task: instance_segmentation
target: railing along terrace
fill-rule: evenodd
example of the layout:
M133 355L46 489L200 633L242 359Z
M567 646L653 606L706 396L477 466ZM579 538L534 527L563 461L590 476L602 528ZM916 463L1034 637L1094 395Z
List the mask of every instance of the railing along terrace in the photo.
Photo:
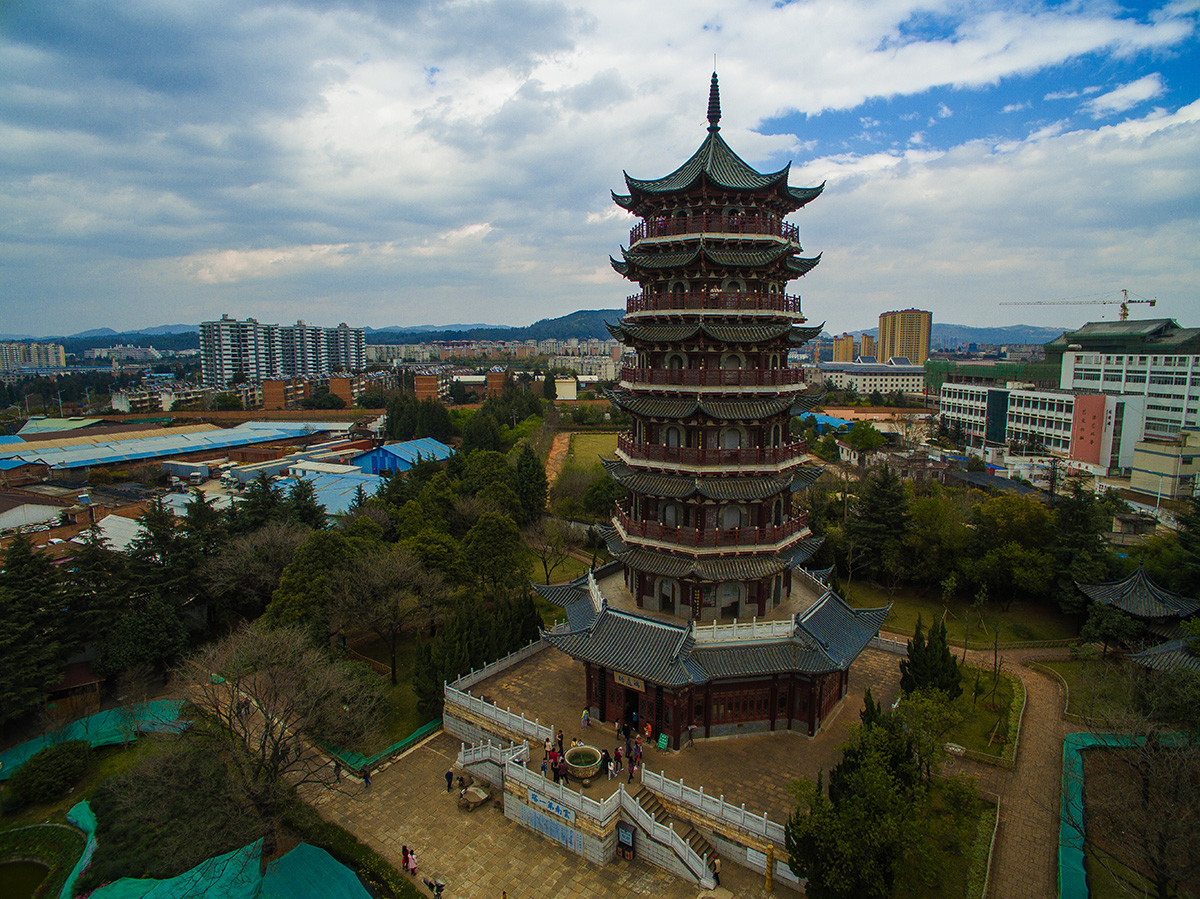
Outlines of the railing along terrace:
M641 779L646 788L680 804L693 808L705 815L736 827L753 835L764 838L782 846L785 842L783 823L771 822L766 815L757 815L746 811L745 805L735 806L725 801L723 795L716 797L705 793L703 788L691 788L684 786L683 782L667 779L662 771L656 774L648 769L643 769Z
M676 833L672 824L665 826L661 824L631 796L628 801L622 803L622 807L638 826L658 842L669 846L703 887L710 889L715 885L706 857L701 857L689 843ZM625 796L623 790L619 795Z
M600 613L607 604L607 601L599 587L593 571L589 570L587 577L589 594L593 609L596 613Z
M626 366L621 369L621 380L626 382L668 386L715 386L722 387L790 386L804 383L803 372L799 369L784 368L764 369L691 369L648 368Z
M775 466L798 461L808 452L807 441L798 441L776 447L713 448L675 447L638 442L623 434L618 436L618 448L629 457L649 461L677 464L732 465L752 465L757 464Z
M635 521L619 506L614 517L625 536L650 540L659 540L682 546L708 548L776 544L803 531L807 527L808 513L804 512L779 526L761 527L746 527L724 530L675 527L652 521Z
M446 683L444 683L444 699L446 703L456 704L481 717L519 736L540 742L553 737L552 729L540 724L540 719L529 720L524 714L517 714L475 697Z
M627 313L646 311L690 311L775 312L793 314L801 314L801 298L797 295L708 290L669 292L655 294L639 293L627 297Z
M796 626L793 619L758 622L756 617L750 622L739 622L736 618L731 625L718 625L715 620L711 625L701 626L693 625L693 636L696 642L706 644L778 639L791 636Z
M798 226L770 217L758 215L711 213L704 213L687 216L665 216L646 219L630 230L630 246L640 239L702 233L722 233L768 235L799 243Z

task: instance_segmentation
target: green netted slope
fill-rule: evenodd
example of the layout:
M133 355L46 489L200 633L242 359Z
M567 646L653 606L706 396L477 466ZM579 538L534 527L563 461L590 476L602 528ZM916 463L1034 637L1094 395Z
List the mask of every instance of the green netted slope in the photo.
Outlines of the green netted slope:
M164 880L124 878L97 889L91 895L92 899L263 899L371 899L370 895L353 872L330 856L325 850L303 843L269 865L265 876L259 876L259 859L261 840L240 849L211 859L177 877Z
M182 702L162 700L138 704L130 712L122 708L111 709L78 720L54 732L24 743L0 753L0 780L6 780L31 757L45 747L70 740L86 740L92 747L121 744L141 733L160 731L177 732L186 726L186 722L180 722L178 718Z

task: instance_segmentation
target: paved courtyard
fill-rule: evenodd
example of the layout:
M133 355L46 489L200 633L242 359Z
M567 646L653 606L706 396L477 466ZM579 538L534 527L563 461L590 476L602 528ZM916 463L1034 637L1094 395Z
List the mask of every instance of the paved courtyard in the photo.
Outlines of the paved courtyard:
M798 895L781 883L767 895L762 876L731 863L724 866L722 887L710 893L642 861L617 861L603 867L592 865L552 841L507 820L493 802L471 813L456 808L456 793L446 793L444 775L457 756L459 742L441 732L373 776L370 790L308 792L323 815L347 828L399 867L402 845L417 848L423 873L439 872L448 883L445 897L498 897L506 890L510 899L623 896L673 897ZM989 897L1051 896L1056 892L1057 807L1063 731L1063 700L1056 683L1022 663L1063 652L1034 650L1010 653L1003 666L1025 683L1028 695L1015 771L958 760L948 763L948 772L974 775L983 791L1002 797L1001 813ZM837 763L850 726L857 722L865 687L887 705L899 694L898 656L869 648L852 666L848 699L816 738L787 732L698 741L678 752L646 750L647 767L758 813L783 822L794 806L787 784ZM563 730L566 736L611 750L617 739L611 726L580 727L583 704L583 665L550 648L477 685L471 692ZM583 790L594 798L604 798L627 778L599 780ZM971 653L971 661L990 666L990 653ZM531 767L540 766L541 750L531 753Z

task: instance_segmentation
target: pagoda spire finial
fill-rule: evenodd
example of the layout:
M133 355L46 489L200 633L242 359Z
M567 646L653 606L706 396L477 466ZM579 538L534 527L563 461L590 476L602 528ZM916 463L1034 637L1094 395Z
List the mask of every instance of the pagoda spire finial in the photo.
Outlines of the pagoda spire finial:
M718 77L714 70L711 80L707 116L709 123L708 131L713 132L719 131L719 123L721 116L719 92Z

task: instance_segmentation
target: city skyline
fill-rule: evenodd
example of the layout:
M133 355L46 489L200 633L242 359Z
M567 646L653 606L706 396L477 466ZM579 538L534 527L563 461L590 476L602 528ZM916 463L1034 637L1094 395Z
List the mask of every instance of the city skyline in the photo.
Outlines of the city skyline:
M1190 321L1200 306L1197 246L1200 231L1200 65L1195 4L985 4L972 6L838 3L567 6L511 0L390 10L365 3L188 6L163 1L137 10L118 4L11 5L2 10L0 120L8 150L0 164L1 331L44 335L214 319L228 311L265 321L349 322L370 327L467 322L516 326L580 309L620 308L628 290L608 267L634 224L609 202L609 190L623 190L622 165L636 178L676 167L703 137L707 82L715 53L722 89L722 134L737 153L764 171L792 162L792 185L828 182L824 202L794 216L807 254L824 253L822 265L798 285L809 320L837 332L872 327L881 311L917 305L944 323L1062 325L1116 318L1117 306L1002 308L999 302L1112 296L1122 287L1159 303L1134 315Z

